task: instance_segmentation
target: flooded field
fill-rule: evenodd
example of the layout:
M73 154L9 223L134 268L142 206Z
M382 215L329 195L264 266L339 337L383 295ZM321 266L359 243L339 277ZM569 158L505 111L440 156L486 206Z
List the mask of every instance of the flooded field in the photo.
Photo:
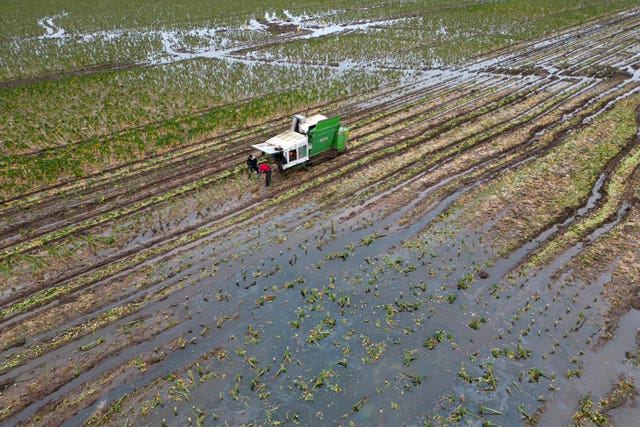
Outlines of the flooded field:
M348 150L326 159L274 174L268 188L262 176L248 175L244 162L253 145L289 127L289 112L277 110L264 120L254 117L272 101L203 111L158 126L141 124L112 133L107 119L103 123L114 151L99 155L109 166L94 172L83 157L73 178L52 167L42 184L31 184L15 161L4 176L0 214L0 423L11 425L208 425L475 425L603 425L632 426L637 418L640 304L640 8L609 14L551 36L501 49L458 66L415 67L419 58L403 54L403 69L376 79L368 91L362 73L348 95L337 91L332 102L308 98L291 104L309 103L305 113L339 114L350 131ZM162 38L163 53L123 68L208 59L251 66L272 62L329 78L394 66L384 61L367 64L366 58L330 59L329 72L303 69L320 58L296 59L292 53L303 40L357 36L359 31L410 26L413 15L321 25L326 16L288 12L248 21L245 26L194 33L160 32L143 36ZM60 147L45 139L14 148L25 156L24 171ZM37 21L46 39L65 40L62 14ZM146 139L169 137L188 133L189 144L143 147ZM236 130L197 126L220 112L219 121L247 120ZM140 160L118 152L118 140L140 143ZM233 44L221 34L257 32ZM176 36L192 41L192 49L177 48ZM6 79L7 93L28 80ZM82 137L68 156L85 152Z

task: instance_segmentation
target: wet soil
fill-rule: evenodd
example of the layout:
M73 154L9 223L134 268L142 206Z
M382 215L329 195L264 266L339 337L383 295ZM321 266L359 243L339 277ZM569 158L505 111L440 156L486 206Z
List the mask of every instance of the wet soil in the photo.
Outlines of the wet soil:
M575 414L585 416L584 396L595 401L594 412L623 423L639 414L634 399L638 367L639 199L639 82L635 72L587 73L580 69L625 70L638 61L629 41L637 37L640 14L630 12L540 42L540 48L515 49L461 68L416 78L410 83L311 108L309 112L338 113L350 130L349 150L303 167L274 174L272 187L246 172L244 162L252 141L287 127L287 118L279 117L126 167L13 200L1 207L0 257L6 267L0 287L0 421L10 425L241 425L301 424L306 425L492 425L567 425ZM559 61L572 72L559 71Z

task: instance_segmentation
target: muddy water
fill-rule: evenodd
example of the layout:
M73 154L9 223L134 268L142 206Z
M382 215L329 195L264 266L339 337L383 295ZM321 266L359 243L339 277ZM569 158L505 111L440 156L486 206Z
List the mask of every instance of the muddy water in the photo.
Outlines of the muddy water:
M540 401L555 395L548 388L564 389L562 374L574 366L570 360L599 328L589 323L568 334L563 333L576 325L576 315L565 312L568 304L584 307L600 292L593 286L576 301L574 284L565 283L555 295L545 292L552 271L515 284L504 277L519 259L515 258L486 264L492 256L490 249L483 246L480 233L468 230L455 232L446 223L437 224L427 233L419 231L461 193L456 194L406 228L393 224L404 212L398 212L367 227L363 216L339 222L336 213L319 214L320 221L312 228L292 228L270 221L240 233L236 242L205 250L200 248L185 256L194 260L193 271L221 256L215 278L199 280L184 291L170 297L169 305L190 313L171 334L197 338L182 351L175 351L140 377L110 391L91 407L67 422L70 426L85 418L99 406L125 393L194 363L208 367L216 376L191 389L188 401L168 401L134 423L144 426L184 419L197 408L209 414L205 420L215 424L215 418L234 424L263 420L266 408L273 420L294 421L307 425L334 425L352 421L359 425L412 425L443 417L481 424L483 417L503 425L518 425L522 419L518 407L533 415ZM197 336L201 326L225 314L234 317L208 336ZM202 354L216 347L228 350L228 359L214 362L202 360ZM328 334L314 342L308 342L309 332L319 324ZM314 208L308 205L281 218L295 224L299 213ZM277 298L260 306L256 299L270 292ZM539 369L545 376L529 381L528 369ZM403 248L401 243L418 238L420 248ZM283 291L282 284L303 277L305 281ZM215 294L221 290L228 292L228 301L214 301ZM343 258L326 257L333 253L343 253L351 244L355 247ZM499 415L478 415L481 406L503 414ZM231 250L246 254L235 260L223 257ZM258 331L259 342L247 341L247 331ZM255 240L263 242L258 250L243 246ZM531 353L515 358L518 346ZM424 343L436 335L441 337L429 347ZM379 236L367 245L360 243L373 235ZM159 383L164 395L172 385ZM153 341L143 345L150 350L157 343ZM348 303L337 304L341 297L348 297ZM476 274L479 267L484 272L483 279ZM365 215L376 216L375 208ZM269 395L261 400L258 391ZM237 394L230 393L238 382ZM265 371L259 375L252 366ZM299 319L300 327L290 326ZM328 317L336 322L322 323Z
M359 31L371 31L376 28L394 25L406 19L387 19L355 23L326 23L332 17L328 15L296 15L284 10L285 19L277 17L275 13L267 13L259 20L251 18L245 23L236 27L225 26L184 30L143 31L133 30L103 31L86 34L71 34L55 24L55 20L66 14L42 18L37 23L47 32L40 38L56 39L64 44L65 39L89 42L95 39L113 40L124 36L157 39L162 46L162 52L152 52L146 62L153 64L163 64L199 58L211 58L247 64L259 63L265 60L273 60L266 53L260 57L250 54L246 56L237 54L239 47L247 42L236 39L238 34L256 40L258 46L262 43L270 43L281 41L307 40ZM372 64L345 60L336 67L340 72L364 68L374 68ZM184 41L189 38L199 39L204 46L186 46ZM275 36L275 39L269 37L270 28L282 33ZM236 33L236 37L228 35ZM292 62L288 66L295 66Z
M457 224L458 212L447 212L451 203L477 186L481 180L422 207L429 196L489 165L480 163L419 187L430 168L414 173L395 186L372 180L356 189L357 201L332 200L331 191L273 208L251 220L213 231L150 259L151 270L132 276L131 289L123 289L121 296L95 310L102 315L147 293L157 298L136 312L100 327L99 336L89 334L12 369L8 392L24 392L17 387L39 371L62 366L88 352L100 353L102 347L88 348L98 338L122 347L95 367L90 367L19 412L10 422L25 421L41 409L58 408L56 399L69 399L75 387L101 390L93 395L81 396L89 403L85 410L64 412L65 425L80 425L96 412L112 425L238 425L242 424L361 425L481 424L517 425L549 408L540 425L565 424L581 395L589 391L602 397L616 373L637 374L637 368L621 359L634 350L633 329L638 315L632 310L615 332L615 347L594 347L602 332L606 307L601 292L613 279L616 260L601 276L586 282L577 279L576 255L624 221L633 200L621 204L617 216L554 258L546 267L518 275L515 268L559 230L593 211L602 197L604 175L597 179L584 205L566 219L544 229L509 255L501 258L488 242L491 225L506 216L509 206L475 230ZM429 73L417 85L429 85L431 76L438 82L488 77L466 69ZM158 229L194 226L201 221L195 208L179 221L154 216ZM406 186L415 189L414 199L398 208L392 197ZM559 77L562 84L594 88L592 78ZM146 245L156 236L148 231L128 243ZM613 414L623 423L634 414L625 407ZM120 367L124 370L105 382L98 375ZM36 345L68 325L32 338ZM3 356L20 356L22 348L11 348ZM139 356L151 354L154 362L145 365ZM520 83L535 84L538 77L527 76ZM522 159L506 166L514 169L530 159ZM420 209L408 225L401 220ZM73 318L79 324L95 314ZM433 167L447 169L447 160ZM273 194L260 185L259 194ZM544 128L527 140L544 135ZM288 175L289 183L302 175ZM499 75L494 82L508 83Z
M586 389L602 395L611 384L602 384L607 372L597 373L599 363L634 349L629 324L623 323L616 334L626 337L615 349L592 353L593 344L603 325L599 322L604 306L600 297L607 275L589 285L575 280L567 267L576 253L569 249L543 270L513 279L508 275L523 257L557 230L553 227L505 259L498 258L483 241L484 230L458 230L453 213L450 220L435 220L466 188L448 198L407 226L396 222L413 203L386 217L379 197L357 215L308 205L266 216L261 225L236 232L234 239L211 246L199 246L179 255L191 266L180 274L196 273L213 263L217 270L214 277L198 278L182 291L171 295L163 306L180 314L180 322L163 337L121 354L120 361L161 344L169 337L186 337L185 349L168 353L162 361L104 394L96 403L66 422L75 426L94 411L131 390L144 390L125 416L135 425L177 425L204 412L204 424L233 424L288 421L308 425L339 425L352 421L358 425L418 425L428 421L481 425L484 420L503 425L521 425L523 417L549 407L550 424L570 416L562 396L571 396L574 403ZM591 211L601 196L602 179L598 179L586 203L569 222ZM143 416L135 412L144 401L152 401L157 391L164 401ZM176 393L175 372L190 385L187 398ZM202 357L213 349L225 349L226 358ZM180 261L173 259L161 267L164 272L176 271ZM317 218L311 227L302 226L304 219ZM417 202L440 184L416 196ZM199 368L211 375L205 379L197 374ZM221 318L229 318L218 327L212 326ZM211 332L198 333L208 324ZM273 300L259 299L271 295Z
M347 243L357 241L385 226L379 223L375 228L364 228L345 238L340 238L358 219L335 230L337 237L320 249L313 247L313 241L327 235L327 222L315 230L305 230L296 236L287 233L287 246L273 242L269 224L262 228L246 230L248 236L257 236L266 242L258 253L243 257L241 262L220 263L217 280L198 282L188 291L191 295L188 305L192 318L179 326L181 331L211 321L211 316L221 316L221 311L211 311L211 304L192 295L211 293L212 289L224 288L232 293L230 304L223 304L219 308L238 315L237 319L224 325L223 331L191 345L187 352L176 352L168 356L162 364L135 382L143 385L153 378L197 359L203 351L222 345L232 350L244 346L237 343L250 325L261 331L262 342L247 349L262 363L275 366L281 362L281 356L289 349L297 362L281 378L295 379L300 377L307 381L321 369L332 369L335 376L327 380L341 389L337 393L321 390L314 397L313 408L324 408L325 415L317 415L317 410L305 409L296 394L276 386L268 386L272 395L280 404L288 403L300 419L312 422L318 417L337 422L336 414L349 414L356 401L335 398L346 394L369 399L374 403L351 415L359 420L381 422L393 419L395 411L383 415L372 409L376 406L386 407L391 397L379 398L373 390L388 380L394 382L395 401L409 391L403 388L414 384L402 376L402 353L399 342L403 333L384 331L376 322L386 323L380 308L381 304L392 304L398 292L411 293L406 283L395 283L392 277L381 277L372 284L376 289L367 291L356 275L373 275L366 272L368 265L363 259L377 253L384 254L388 248L410 234L410 230L378 239L366 247L361 247L344 260L331 261L319 268L313 266L324 254L342 250ZM351 297L345 313L339 314L340 307L325 301L327 306L317 311L307 310L300 330L291 328L287 323L297 318L295 311L304 305L299 296L300 288L321 288L329 283L331 275L336 277L335 290ZM251 303L265 290L298 278L303 276L306 282L277 297L277 312ZM311 346L305 342L305 331L329 312L338 320L329 336ZM241 421L260 416L262 408L254 406L240 416L231 401L228 412L224 411L225 404L216 405L220 419ZM363 363L358 360L366 356L362 344L363 334L375 343L385 343L384 360ZM394 330L411 329L424 320L423 314L402 316ZM204 388L191 393L190 403L205 408L212 390ZM247 372L246 364L235 361L224 367L224 374L228 379ZM346 345L358 356L348 356L346 366L336 364L342 357ZM285 267L268 277L255 279L252 273L259 271L274 271L278 266ZM118 388L104 398L117 397L122 389ZM429 372L422 366L415 375L426 376ZM184 295L172 297L176 304L184 302ZM421 335L414 333L418 341L413 344L419 352ZM158 416L169 417L173 408L168 408ZM222 385L220 391L228 401L228 390ZM411 404L417 411L423 404L418 401ZM310 249L300 249L308 241ZM87 415L86 411L78 415L80 419Z
M610 380L617 377L621 379L635 377L638 372L637 368L628 362L625 353L632 350L640 322L640 311L632 310L622 317L615 338L584 360L584 374L577 380L566 385L557 398L553 400L540 420L540 425L545 425L552 422L564 425L570 422L570 415L574 409L575 401L585 395L585 390L590 390L593 395L598 396L606 395L611 386ZM612 421L613 425L626 426L635 425L637 420L637 412L629 409L624 409L620 411L614 411Z

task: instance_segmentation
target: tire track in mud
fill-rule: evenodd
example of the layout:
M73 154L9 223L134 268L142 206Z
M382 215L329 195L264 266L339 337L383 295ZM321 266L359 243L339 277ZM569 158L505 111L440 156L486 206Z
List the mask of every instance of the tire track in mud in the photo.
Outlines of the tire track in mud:
M502 166L499 168L502 169ZM515 162L514 161L514 163L515 163ZM6 325L5 324L5 326L6 326Z
M563 126L563 116L571 111L560 110L555 119L542 126L532 125L546 113L552 112L552 108L547 108L534 117L518 122L516 118L506 119L505 123L513 123L501 133L505 135L520 129L526 129L527 124L531 125L522 142L498 151L483 154L462 165L456 170L446 165L470 152L479 148L484 144L496 137L492 134L486 135L475 144L451 155L446 153L450 147L446 147L419 157L416 161L402 168L400 172L390 173L380 179L384 182L390 181L390 185L377 186L376 204L385 198L393 199L396 205L405 206L415 206L406 214L409 218L423 216L427 208L476 183L486 181L497 174L518 166L527 161L551 149L562 141L567 134L579 128L574 126ZM549 142L542 144L538 143L540 129L553 130L553 136L549 138ZM590 100L588 93L579 93L573 97L583 97L574 111L580 111ZM443 152L445 157L436 159L435 164L428 163L427 157L438 153ZM448 174L430 178L429 176L445 166L449 170ZM364 212L370 209L369 202L360 200L361 207L356 211ZM436 201L429 198L425 204L425 198L437 189L439 190ZM392 178L396 175L403 175L399 185ZM423 161L427 169L415 166ZM404 197L398 196L398 192L407 193ZM415 169L409 174L406 169ZM393 185L392 190L383 190ZM482 130L477 133L481 135L486 131ZM347 200L350 193L344 193ZM340 204L345 206L348 201ZM418 209L415 205L422 206Z
M131 174L125 174L114 178L88 178L89 183L78 190L64 189L64 185L53 187L43 191L48 192L58 188L59 195L24 206L0 211L0 215L13 218L10 228L0 235L3 248L25 242L29 239L40 237L49 231L58 229L66 225L73 225L83 220L92 218L101 213L105 214L144 199L160 194L201 177L223 172L231 166L241 166L250 149L250 143L257 139L267 139L268 132L277 132L276 126L281 126L285 117L278 117L236 134L227 134L211 139L202 142L161 154L154 159L148 159L134 164L141 164L141 168L134 168ZM383 111L395 101L391 101L359 112L362 118L376 112ZM425 92L435 90L430 87L411 93L409 99L421 99ZM72 191L74 198L68 202L66 194ZM60 222L48 223L59 217L64 217ZM37 208L36 217L31 217L33 208ZM28 229L30 233L19 233L20 229ZM398 97L397 104L408 99ZM397 94L402 89L394 88L392 92ZM22 215L29 217L21 220ZM128 164L122 167L129 168ZM150 161L154 162L147 166Z
M127 253L126 255L131 255L131 253Z
M438 159L434 160L440 168L454 158L495 137L495 135L523 126L532 119L520 122L517 116L509 115L482 128L465 135L463 139L453 139L445 145L441 146L431 147L417 157L397 168L398 170L378 178L379 181L387 182L397 175L407 176L407 170L412 170L413 175L408 175L407 182L415 180L417 176L424 175L424 168L431 170L435 169L434 161L427 158ZM411 137L416 139L407 145L410 150L414 146L420 146L439 138L458 127L470 126L475 121L487 120L487 116L497 111L501 108L512 107L528 98L524 96L518 96L504 105L497 103L495 108L476 109L476 112L482 111L480 115L460 121L456 118L471 113L461 111L454 115L454 119L450 125L441 125L427 128L434 132L419 132ZM343 198L348 200L349 196L362 193L366 189L358 188L353 191L343 193ZM525 89L533 98L533 93L542 90L538 88ZM519 112L520 117L525 118L527 111ZM455 154L450 154L457 145L461 147L455 150ZM375 183L371 185L381 188L379 184ZM478 142L468 144L469 140ZM474 168L471 164L470 170ZM446 176L441 178L447 180ZM552 95L548 95L551 99Z
M627 27L620 27L617 33L613 32L604 37L598 38L597 42L592 46L587 46L582 50L572 53L571 63L576 64L571 67L568 67L565 72L569 75L591 75L594 71L588 71L593 64L604 63L610 64L615 68L619 67L621 61L614 61L622 52L629 52L636 43L637 38L640 33L640 25L635 23ZM627 56L627 55L620 56L622 62ZM595 70L596 72L601 70Z
M513 272L523 268L529 268L534 265L540 263L540 258L548 260L554 257L564 259L566 264L556 271L551 278L558 278L563 272L572 257L565 256L571 250L576 251L576 246L582 247L586 244L590 244L603 233L598 230L608 229L623 220L634 203L633 198L633 191L637 183L627 178L636 174L640 168L640 163L634 162L635 166L625 173L624 188L611 195L611 189L613 181L620 178L615 176L616 171L623 167L623 163L633 156L640 146L640 139L637 134L621 148L616 156L607 162L601 171L598 180L596 180L589 196L582 204L559 218L557 222L530 240L529 244L521 243L518 247L527 247L526 255L512 268ZM640 130L640 104L636 109L636 120L637 126ZM594 217L596 221L589 221ZM564 252L564 256L557 255ZM561 245L557 246L558 241Z
M585 82L584 87L560 100L550 94L540 100L527 111L536 113L528 117L526 112L521 112L494 124L490 119L491 113L500 111L498 103L493 111L489 109L482 114L466 116L454 124L472 127L476 121L484 124L470 136L476 141L467 147L463 145L465 138L452 141L440 149L443 156L439 159L431 161L429 171L446 170L440 177L422 181L425 170L419 167L432 152L428 151L416 160L407 163L397 171L371 178L367 184L350 190L344 202L336 204L330 197L318 204L324 209L343 210L358 203L355 198L350 202L350 196L364 195L360 202L366 204L375 199L385 190L392 192L397 188L405 190L407 195L415 194L412 188L433 186L453 178L450 189L457 189L491 177L549 149L554 142L534 146L540 131L557 128L561 130L551 140L557 140L565 132L570 132L583 125L568 123L564 115L585 115L605 105L630 89L620 84L616 92L610 92L591 105L579 97L607 90ZM184 333L184 326L176 328L169 326L154 335L152 329L140 337L140 344L134 345L124 352L124 343L118 345L116 337L106 336L105 346L97 345L93 351L89 347L87 356L75 373L71 364L65 365L62 354L73 353L75 347L81 342L89 344L90 337L88 333L70 337L69 341L49 352L39 353L34 352L32 356L13 366L18 377L2 379L3 399L14 396L16 404L10 413L5 413L2 419L9 419L20 414L18 418L25 420L37 411L44 411L84 384L116 373L149 347L151 342L161 348L163 343L168 352L180 346L171 344L174 338ZM274 193L260 194L244 205L240 204L220 217L218 221L230 220L225 230L213 226L214 221L195 226L191 231L195 232L202 227L212 226L202 237L189 241L178 241L185 233L181 232L170 238L162 237L149 247L149 255L110 271L106 270L100 281L88 278L97 269L96 265L87 267L85 282L78 282L77 294L68 294L56 297L59 302L42 305L33 312L2 318L2 332L9 327L16 327L31 316L35 318L52 309L61 302L68 302L72 308L73 299L84 292L106 286L112 281L122 278L124 293L94 308L90 307L73 320L72 324L90 323L90 319L101 313L122 306L124 302L135 303L143 294L152 290L154 295L161 286L170 283L178 286L179 280L188 276L182 272L139 290L133 289L133 283L129 284L126 275L142 271L143 266L151 268L166 262L179 253L187 253L195 248L230 239L242 228L253 226L257 227L267 214L249 208L255 204L268 200ZM355 146L348 152L323 165L323 176L332 175L314 185L310 183L316 178L306 178L309 173L302 171L289 175L288 179L303 177L297 184L308 185L309 194L345 177L354 177L369 167L382 166L385 161L384 147L390 146L396 148L396 154L409 156L439 137L452 130L454 126L444 126L447 122L445 113L439 117L428 115L434 111L427 108L421 113L411 115L410 109L399 109L396 120L392 120L389 132L364 144ZM525 133L524 142L515 144L498 155L502 162L495 165L495 153L487 153L475 163L464 164L456 171L447 166L459 156L463 156L490 143L499 135L510 132L515 134L519 129ZM33 374L35 380L30 382L30 386L38 386L38 367L49 359L57 362L57 382L38 393L34 393L29 401L23 399L24 379ZM56 324L56 330L41 330L35 335L26 334L18 342L24 343L12 349L3 348L3 357L10 354L17 355L27 347L34 349L52 336L65 334L65 324ZM114 331L130 322L146 321L143 313L136 311L124 314L106 326L101 326L99 330L106 335L109 330ZM156 301L153 309L159 312L164 309L176 311L181 307L171 308L171 304L175 304L186 294L178 289L164 300ZM401 123L416 119L423 132L443 126L438 131L421 138L415 128L400 132ZM545 115L560 109L570 101L574 104L561 114L559 119L538 125ZM460 113L468 114L474 105L482 107L488 104L489 95L476 98L475 104L469 104L469 110L453 109L450 114ZM185 314L177 314L173 321L186 323L191 327L198 324L201 317L187 318ZM127 253L117 255L111 262L139 254L139 248ZM131 372L133 378L144 377L143 385L153 377L142 372ZM293 193L288 197L281 197L278 203L292 202L301 193ZM77 408L89 407L97 402L97 396L79 404ZM428 212L432 203L424 203L418 207L419 214ZM291 229L308 220L306 215L291 223ZM149 365L164 366L162 360L149 359ZM102 390L111 390L119 385L105 383ZM99 354L103 348L112 348L103 359ZM227 241L226 253L234 253L231 242ZM318 200L318 196L306 195L310 204ZM240 214L246 214L244 221L233 219ZM516 100L511 103L503 103L502 107L514 107ZM462 146L458 153L448 153L457 146ZM244 297L257 294L249 289ZM395 180L395 188L385 182ZM368 211L364 208L359 215L366 216ZM561 93L561 85L557 86L555 94ZM435 127L428 122L435 118ZM52 282L43 285L47 287L57 283ZM363 162L352 167L346 166L359 162ZM175 245L169 243L173 239L177 241ZM227 315L235 309L229 307ZM200 267L192 267L196 273ZM282 185L274 190L283 190ZM439 92L427 92L423 93L435 94ZM366 116L362 116L360 120L366 120ZM61 393L53 393L54 388ZM251 243L253 239L248 239L247 244ZM421 203L420 198L414 205ZM383 112L384 106L378 111ZM364 135L367 128L363 128Z
M77 234L85 230L89 227L95 227L96 222L100 225L104 225L104 221L110 222L115 221L118 217L110 216L101 221L98 216L97 220L92 217L87 221L87 226L83 226L80 224L75 224L71 230L72 234ZM133 212L129 206L135 206L135 199L132 199L126 204L118 206L120 209L120 206L124 206L125 214L129 214L136 213L140 212L140 209L147 209L154 207L154 203L152 199L142 199L150 202L151 206L144 206L141 208L136 208ZM65 238L65 234L60 234L60 231L57 231L53 238L47 243L54 243L59 240ZM396 119L396 122L404 120L410 119L418 113L413 112L413 115L409 116L404 115ZM36 248L40 246L40 240L34 241L33 239L30 244L31 244L31 248ZM395 114L403 114L404 111L411 111L412 107L408 106L400 110ZM217 181L212 179L211 185L215 184ZM189 178L194 179L193 175L190 175ZM142 189L138 192L143 194ZM26 245L26 250L30 247ZM5 256L8 250L5 250ZM223 169L222 173L226 173ZM162 201L162 203L166 203L166 201ZM237 161L237 155L235 155ZM427 105L428 109L430 107Z
M104 266L117 261L125 257L129 257L136 253L137 248L132 248L134 249L116 255L115 257L106 257L102 259L102 264L98 265L94 265L93 268ZM80 275L90 271L92 267L87 267L80 270L73 271L69 271L66 273L73 275ZM31 295L35 292L40 288L46 288L46 285L42 285L35 289L25 289L24 292L31 291ZM349 159L343 159L341 163L348 163L355 160L353 158ZM149 244L158 244L162 242L162 240L157 240L149 242ZM182 232L178 231L176 235L174 232L174 238ZM189 228L187 231L189 232L193 231L193 228ZM361 159L363 155L360 155L356 160ZM10 307L7 312L13 311ZM410 146L404 148L405 150L410 148ZM362 154L366 156L366 153ZM15 298L18 295L14 295Z
M95 188L91 188L91 197L95 200L101 200L101 203L94 202L95 206L99 206L99 209L92 209L90 214L80 206L65 206L66 211L60 213L66 215L64 224L53 223L48 225L48 229L54 229L65 224L72 224L72 234L78 234L87 229L87 227L77 225L72 221L77 221L83 218L94 218L96 214L103 212L109 213L116 209L133 204L137 201L146 199L157 194L151 191L147 194L143 183L135 183L136 193L136 197L125 198L125 204L117 204L113 206L108 203L111 200L102 194L95 194ZM174 167L174 171L178 170L176 175L171 175L163 179L151 179L153 187L157 191L166 191L167 188L174 188L185 182L198 178L199 175L207 175L214 172L201 169L211 162L206 157L202 157L201 163L193 163L194 158L190 157L185 161L183 166L191 172L188 176L182 174L183 170ZM116 182L109 185L111 192L115 186L119 197L127 196L127 192L126 188L121 188L125 185L124 178ZM220 165L225 165L238 160L237 152L242 152L240 147L236 152L234 149L232 154L225 155ZM26 228L32 225L33 221L29 223L16 221L17 224L13 224L16 229ZM425 89L416 93L412 93L410 99L423 99ZM15 244L27 242L26 246L27 250L29 248L27 237L20 235L14 239L22 238L23 240L11 242ZM49 240L49 244L66 237L57 230L54 240ZM34 230L30 236L32 238L41 237L46 231L46 229L37 234ZM240 139L239 143L232 145L241 147L248 144L247 140ZM119 215L117 216L110 215L105 221L111 222L117 220ZM389 114L399 114L402 110L407 111L412 111L411 105L403 107L401 111ZM413 115L407 116L403 120L410 120L419 113L413 110ZM95 219L87 221L89 227L94 226L97 221ZM36 247L40 246L40 240L37 242L32 242L30 247ZM76 216L68 215L69 211L80 211ZM55 218L56 216L47 211L46 218ZM154 203L150 206L145 206L143 210L149 209L154 207ZM384 104L383 107L377 106L378 111L389 104ZM220 172L224 166L220 166L216 171ZM127 183L126 186L133 188L132 183ZM175 177L182 175L182 179ZM165 185L170 181L172 185ZM215 184L218 181L214 181L211 185ZM136 214L141 210L135 210ZM458 95L459 98L465 95ZM83 206L86 209L90 206ZM368 114L372 110L367 110ZM376 130L371 130L372 134ZM10 249L5 249L5 253ZM165 200L160 203L166 203ZM102 224L103 220L98 223ZM403 99L407 100L406 96Z
M174 372L175 372L175 371L174 370ZM179 372L179 371L178 370L178 372Z
M609 247L607 234L612 231L614 236L621 233L613 229L622 226L631 230L637 230L637 221L625 219L631 211L637 212L637 202L629 191L634 185L632 175L638 171L638 140L636 135L617 142L616 154L598 169L599 175L590 192L584 194L584 198L563 212L554 215L552 224L538 227L531 240L519 243L495 266L488 266L487 277L520 277L513 286L524 290L520 293L529 298L540 298L547 303L539 312L547 322L544 331L557 339L549 353L544 358L554 356L556 343L566 340L571 347L583 345L573 335L586 338L586 345L578 352L566 351L558 366L570 359L570 365L564 377L570 379L574 368L581 374L583 353L598 353L598 344L592 347L591 339L595 337L619 340L617 328L620 313L627 313L636 303L625 304L613 303L608 311L602 301L604 292L599 289L604 283L613 288L613 295L629 291L618 282L625 279L608 281L606 277L619 261L610 258L615 249ZM587 368L576 385L574 380L558 386L573 390L568 394L573 394L571 401L578 407L578 390L581 398L589 392L603 396L606 382L619 380L626 369L618 367L611 376L595 374ZM518 342L527 342L526 335L537 330L539 336L542 328L537 325L540 316L530 315L528 321L517 321L520 314L525 312L522 307L523 298L514 298L501 303L501 311L514 314L510 322L515 332L521 327ZM582 251L591 245L600 247L599 252L603 259L601 265L606 273L585 266L576 255L590 256ZM562 396L551 400L555 413L551 418L543 416L541 425L552 420L557 423L564 418L568 421L571 414L563 404L568 401L564 392ZM546 257L528 265L530 258L544 252L554 240L563 243ZM486 287L478 289L472 293L474 299L487 298L481 291L487 292ZM564 241L562 233L580 226L581 232L568 234L570 238ZM551 303L552 313L554 304L560 304L560 309L553 315L545 314ZM631 356L619 359L620 366L632 363ZM615 188L615 200L606 200L610 188ZM614 360L600 354L599 365ZM612 179L624 184L621 192L618 185L611 185ZM594 304L600 308L593 313L585 315ZM599 323L603 319L607 326L605 331L600 328ZM506 296L496 287L497 298ZM562 406L563 416L559 416L557 405ZM638 123L638 105L636 100L636 128ZM599 278L591 277L587 279L584 275L603 275ZM632 243L626 250L632 251L636 244ZM576 317L569 313L581 310ZM509 286L511 281L506 279L504 285ZM583 356L588 360L598 356ZM619 251L612 258L621 256ZM600 390L593 384L601 384ZM591 223L590 219L601 219ZM528 308L530 299L525 302ZM620 343L618 348L625 348Z

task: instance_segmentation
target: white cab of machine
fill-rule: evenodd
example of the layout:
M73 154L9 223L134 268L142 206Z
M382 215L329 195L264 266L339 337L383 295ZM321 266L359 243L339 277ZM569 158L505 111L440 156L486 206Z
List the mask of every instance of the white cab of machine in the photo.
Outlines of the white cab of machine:
M318 114L308 117L297 114L292 117L291 129L275 136L262 143L251 146L261 151L274 156L278 161L282 163L282 169L286 169L309 160L309 144L307 136L308 131L320 121L326 119L324 115Z

